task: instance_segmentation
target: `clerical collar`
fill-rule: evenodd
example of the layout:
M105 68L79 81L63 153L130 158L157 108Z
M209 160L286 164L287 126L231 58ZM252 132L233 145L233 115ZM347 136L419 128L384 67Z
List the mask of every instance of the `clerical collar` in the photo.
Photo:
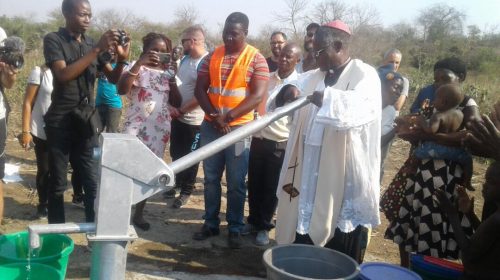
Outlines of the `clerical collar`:
M336 84L341 74L351 60L350 56L344 63L339 66L336 67L328 70L325 76L325 77L324 81L326 86L332 86Z

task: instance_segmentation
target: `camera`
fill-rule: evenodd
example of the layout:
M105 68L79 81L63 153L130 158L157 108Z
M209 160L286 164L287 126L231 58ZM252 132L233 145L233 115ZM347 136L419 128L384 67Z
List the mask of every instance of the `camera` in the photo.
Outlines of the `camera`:
M119 34L118 44L122 46L125 46L130 40L130 39L127 35L125 31L121 29L118 29L117 31Z
M171 61L171 54L169 53L158 53L159 61L160 63L165 64L169 64Z
M0 61L3 61L5 64L10 65L18 69L22 68L24 64L24 58L21 52L12 52L8 49L1 49L0 52Z

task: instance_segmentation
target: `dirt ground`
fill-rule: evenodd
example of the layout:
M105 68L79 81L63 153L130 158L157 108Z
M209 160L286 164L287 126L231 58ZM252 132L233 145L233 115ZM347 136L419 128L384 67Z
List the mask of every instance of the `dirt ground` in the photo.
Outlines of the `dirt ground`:
M133 279L136 272L153 276L162 276L172 272L202 274L219 274L241 276L265 277L265 269L262 263L262 252L269 247L256 247L250 237L246 237L244 249L230 250L226 245L227 233L224 223L221 229L221 235L202 242L191 240L191 235L201 227L203 211L203 197L202 174L200 170L196 189L189 204L181 209L171 209L172 199L164 200L160 193L147 202L145 217L151 222L152 228L148 231L138 230L139 239L130 244L127 264L128 278ZM22 150L14 137L10 135L7 145L8 162L20 165L20 171L23 181L18 183L10 183L5 188L5 217L4 224L0 226L0 232L5 234L26 229L29 224L47 224L47 219L36 219L36 209L37 197L34 191L36 167L34 153ZM382 216L382 224L373 231L371 241L364 261L378 261L397 264L399 260L397 248L393 242L382 238L387 225L387 221ZM86 247L87 243L85 235L81 234L70 235L75 242L75 248L70 258L66 279L88 279L90 267L90 253ZM382 189L388 184L404 161L408 153L408 144L400 140L396 140L386 166L386 170ZM480 213L483 201L480 192L486 165L476 161L473 181L476 191L473 195L476 199L476 213ZM65 197L66 205L66 221L71 222L84 222L83 210L71 204L71 187L69 186ZM221 220L224 220L225 198L223 196ZM248 208L244 211L248 214ZM170 161L167 155L166 160Z

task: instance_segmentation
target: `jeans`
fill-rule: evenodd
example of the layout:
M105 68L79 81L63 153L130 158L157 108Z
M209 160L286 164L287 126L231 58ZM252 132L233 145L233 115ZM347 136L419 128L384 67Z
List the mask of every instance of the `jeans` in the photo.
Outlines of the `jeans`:
M49 147L47 141L32 135L33 141L35 145L34 149L36 157L37 168L36 181L36 186L38 194L39 200L39 204L43 206L47 205L48 198L49 178Z
M250 137L247 137L208 158L203 161L204 175L204 187L205 213L203 217L205 220L205 225L213 229L218 228L220 223L219 217L221 201L221 180L224 169L226 170L227 192L227 204L226 217L229 232L240 232L244 225L243 219L244 213L244 206L246 194L245 178L247 173L249 156L250 141ZM211 122L203 121L201 128L201 142L203 146L223 136L219 131L212 127ZM238 129L240 126L233 126L232 130Z
M386 145L381 146L381 158L380 177L380 183L382 182L383 178L385 171L384 173L385 162L389 153L394 140L394 137L386 143Z
M94 211L94 201L96 196L98 175L98 171L97 160L93 159L93 148L97 146L97 137L87 139L83 139L77 135L76 130L69 127L46 127L47 140L49 144L49 168L50 176L49 183L48 210L48 223L65 223L64 204L64 199L63 195L67 185L67 171L69 161L75 171L78 175L84 190L84 201L86 222L93 222L95 214Z
M105 105L98 105L97 108L102 124L105 129L104 131L106 132L113 133L118 133L119 131L119 125L122 112L122 108L116 108Z
M272 220L278 201L276 194L277 187L286 149L287 141L279 142L266 139L253 138L251 144L249 159L248 178L248 198L249 210L248 223L253 225L259 230L271 230L274 226Z
M173 161L174 161L182 157L199 148L200 144L200 126L187 124L175 119L171 123L170 152ZM180 187L181 191L180 193L184 195L191 195L195 185L196 177L198 172L199 162L176 175L176 186Z

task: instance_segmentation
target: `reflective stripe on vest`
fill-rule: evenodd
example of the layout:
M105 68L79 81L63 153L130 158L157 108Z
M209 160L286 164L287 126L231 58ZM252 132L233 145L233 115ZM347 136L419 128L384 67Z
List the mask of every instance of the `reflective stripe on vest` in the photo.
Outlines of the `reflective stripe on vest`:
M224 86L222 86L221 72L221 68L225 53L225 47L221 46L215 49L210 60L209 70L210 72L210 87L208 92L208 96L211 103L221 114L225 113L237 107L246 97L249 94L248 87L246 80L248 69L258 50L250 45L248 44L239 56L233 66ZM230 124L230 126L241 125L253 120L253 110L246 114L235 119Z

